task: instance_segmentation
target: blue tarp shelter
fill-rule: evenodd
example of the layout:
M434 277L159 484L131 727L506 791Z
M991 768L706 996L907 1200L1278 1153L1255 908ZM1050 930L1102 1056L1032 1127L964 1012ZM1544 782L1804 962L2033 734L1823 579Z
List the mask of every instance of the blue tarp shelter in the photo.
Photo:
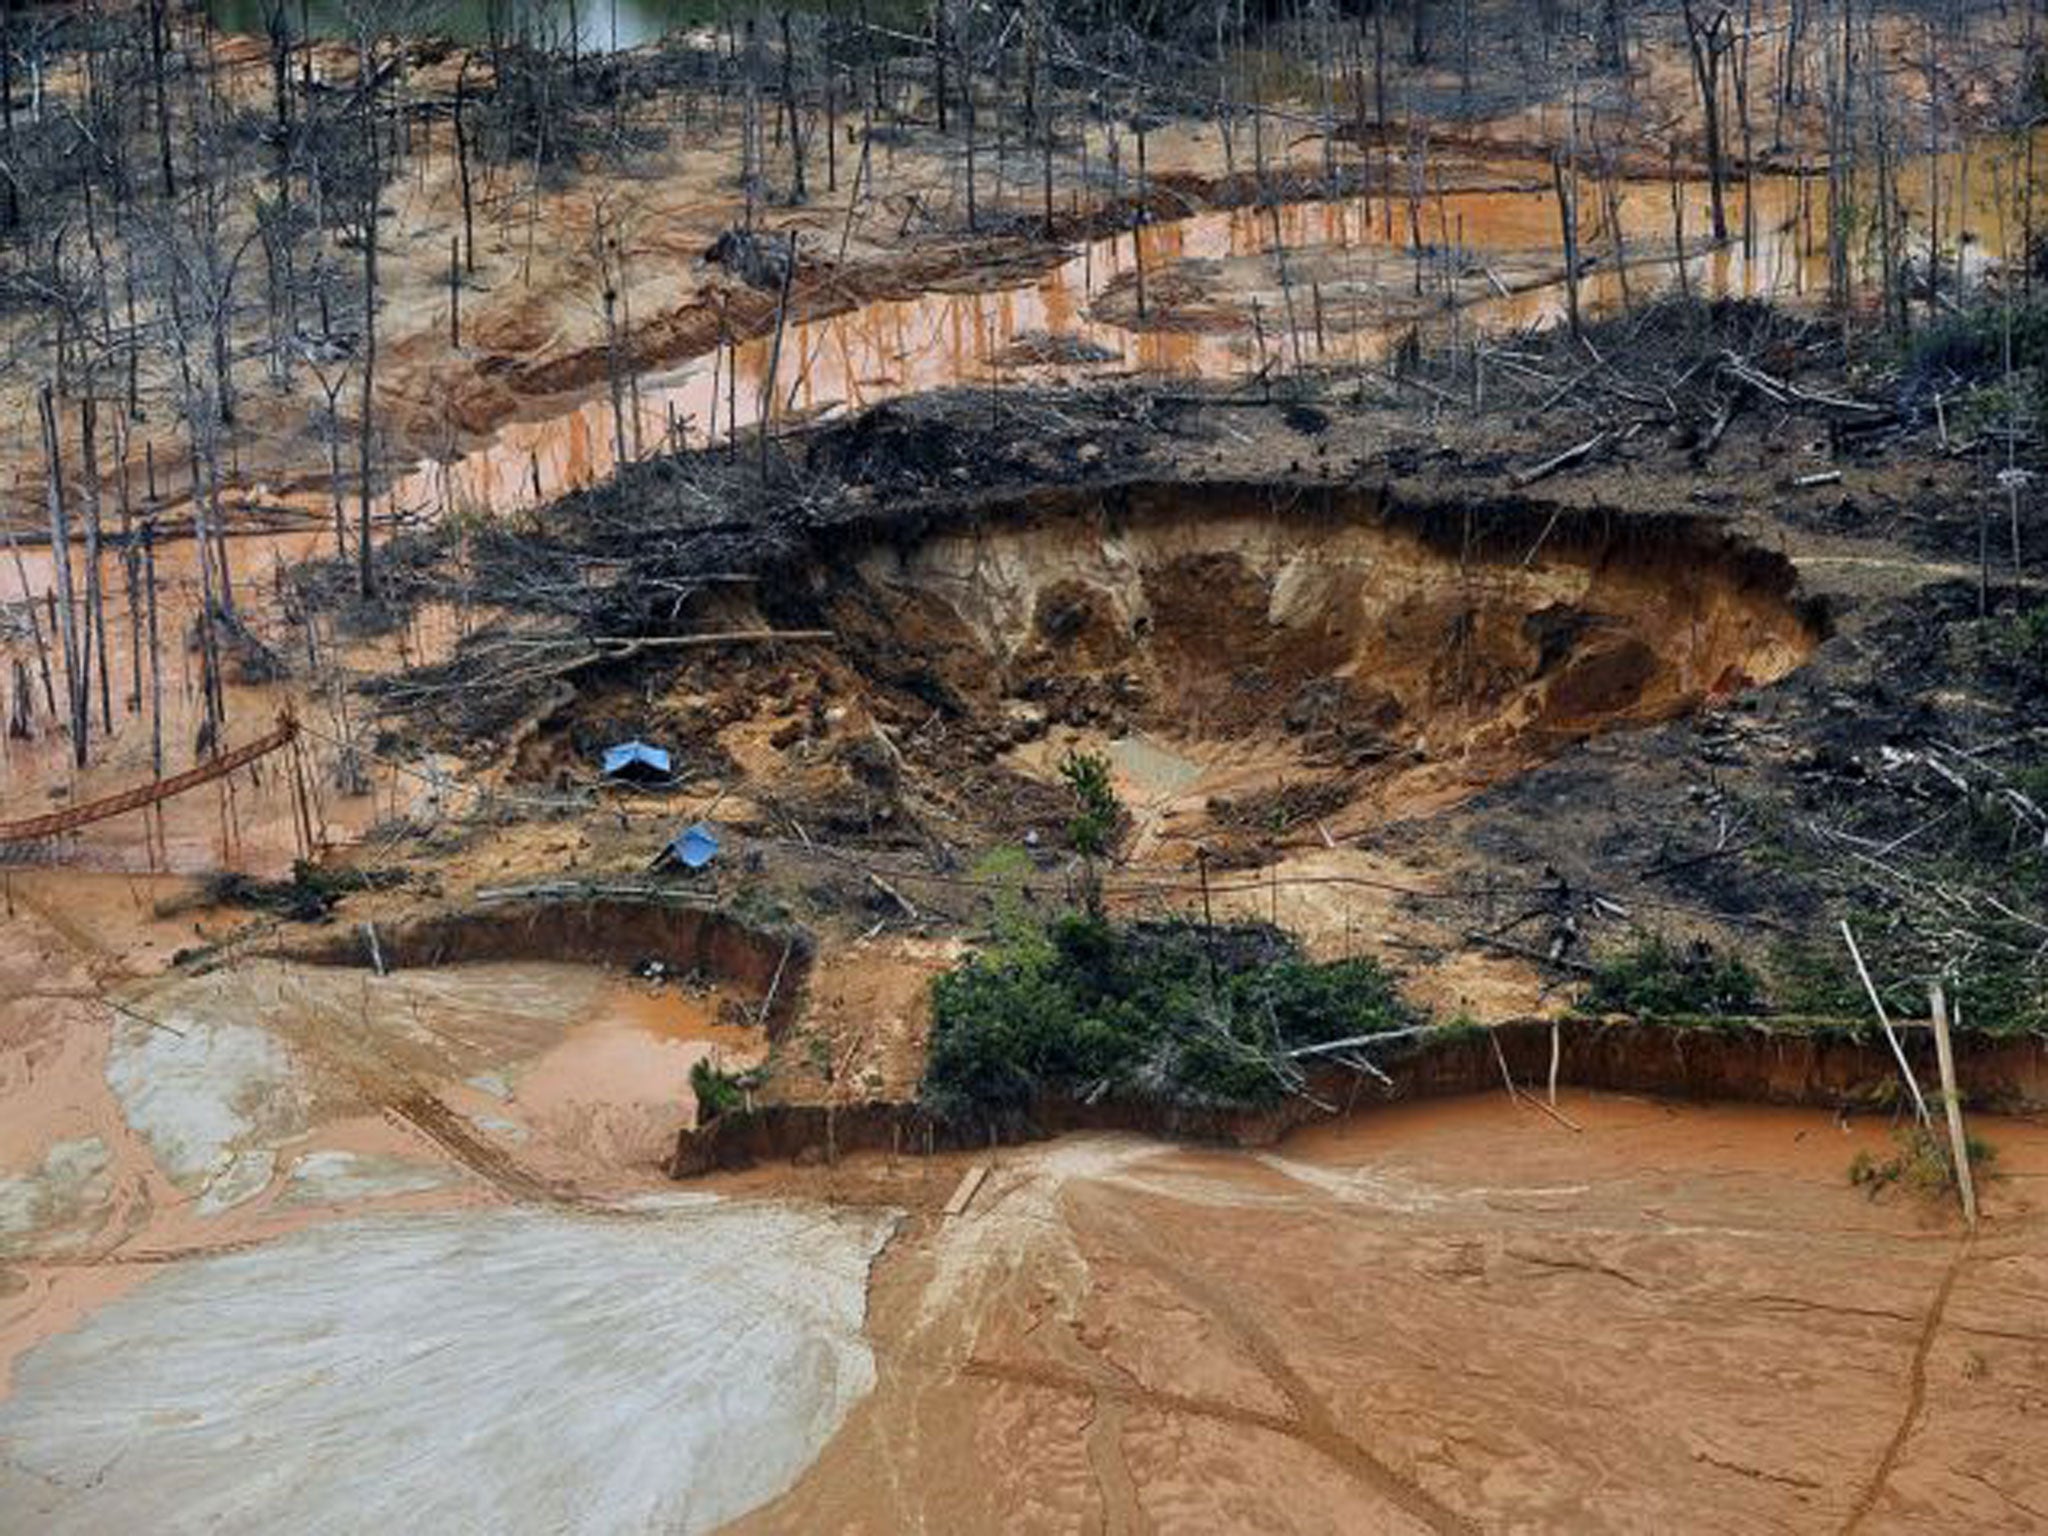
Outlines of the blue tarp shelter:
M669 751L635 739L606 748L602 757L602 769L606 778L666 779L672 775L672 760Z
M669 858L686 868L693 870L702 869L715 858L721 846L715 832L706 824L699 821L676 835L667 846L666 853Z

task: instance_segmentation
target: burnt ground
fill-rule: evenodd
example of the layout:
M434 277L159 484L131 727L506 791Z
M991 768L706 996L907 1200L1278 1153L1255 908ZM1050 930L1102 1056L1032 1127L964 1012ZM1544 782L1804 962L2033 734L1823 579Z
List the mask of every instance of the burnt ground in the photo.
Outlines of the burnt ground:
M1838 335L1755 305L1658 308L1602 324L1584 349L1548 333L1502 344L1473 411L1470 354L1407 359L1400 373L1333 373L1253 396L1120 385L1078 393L940 394L728 453L653 462L463 549L461 587L498 615L449 662L379 682L392 743L454 748L513 787L586 785L590 750L625 732L661 733L750 850L719 882L828 928L975 929L997 898L974 875L992 853L1030 841L1040 896L1063 889L1061 796L1046 766L1061 741L1183 725L1193 697L1208 721L1248 712L1230 749L1264 729L1299 755L1210 797L1192 833L1126 825L1129 881L1191 869L1198 840L1241 868L1294 868L1317 848L1382 853L1443 886L1389 933L1402 963L1426 969L1461 951L1515 955L1555 991L1646 931L1743 958L1775 1011L1856 1016L1863 1008L1835 924L1849 919L1898 1009L1921 1012L1923 977L1946 968L1970 1024L2039 1027L2047 700L2037 578L2010 579L2003 440L1929 408L1934 388L1967 395L1969 378L1872 351L1845 357ZM1586 653L1585 633L1614 634L1617 618L1554 603L1503 628L1486 686L1460 685L1457 753L1401 748L1399 723L1442 694L1440 678L1302 706L1333 650L1213 677L1218 657L1190 649L1213 626L1233 657L1268 643L1241 617L1278 579L1214 548L1186 557L1182 622L1148 570L1147 617L1134 632L1050 580L1038 594L1028 645L992 651L904 573L946 541L988 542L1135 494L1172 504L1179 486L1190 505L1225 488L1260 487L1265 516L1362 499L1500 586L1552 564L1648 583L1647 608L1693 600L1732 559L1807 636L1786 664L1761 670L1746 650L1714 684L1663 687L1634 630ZM834 640L671 650L619 638L816 628ZM590 862L637 865L642 848L591 819ZM2017 524L2023 554L2048 542L2048 517L2023 494ZM1532 479L1561 450L1591 442L1582 458ZM1477 620L1436 613L1462 643ZM1979 537L1988 529L1989 581L1979 590Z

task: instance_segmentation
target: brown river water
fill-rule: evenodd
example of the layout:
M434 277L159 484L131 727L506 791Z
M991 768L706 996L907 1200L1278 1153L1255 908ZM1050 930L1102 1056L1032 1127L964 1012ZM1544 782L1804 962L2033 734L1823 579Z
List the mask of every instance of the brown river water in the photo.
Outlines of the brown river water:
M1500 165L1501 181L1525 188L1311 202L1204 212L1087 243L1061 264L1013 287L882 300L789 327L778 356L773 338L760 337L638 379L636 420L621 428L606 390L565 398L561 410L505 424L481 448L401 474L384 497L384 513L404 519L506 514L601 480L614 470L619 440L651 452L675 433L693 444L751 427L764 413L787 420L952 386L1001 388L1127 374L1217 381L1319 365L1372 369L1411 332L1494 338L1558 320L1564 305L1555 198L1537 165ZM1730 243L1708 247L1708 188L1680 183L1686 281L1694 293L1809 299L1825 290L1826 181L1777 174L1757 180L1755 218L1745 221L1740 183L1729 190ZM87 830L72 851L103 867L280 866L294 850L285 774L256 772L167 808L152 848L142 816ZM116 791L153 776L147 706L128 710L137 671L120 554L102 555L115 728L111 743L96 731L91 766L79 772L46 715L36 736L0 749L0 807L19 817ZM1618 183L1611 222L1590 179L1581 188L1582 308L1605 313L1675 286L1678 224L1666 182ZM266 731L289 693L302 719L331 738L346 733L333 677L439 653L456 637L457 615L432 609L399 635L330 650L315 667L323 687L230 686L226 744ZM282 637L275 594L281 567L333 549L323 495L253 485L227 502L303 511L305 525L282 532L242 532L228 542L237 599L257 634ZM197 609L198 583L189 540L159 546L159 628L165 639L165 773L191 762L200 706L196 659L179 640ZM1937 171L1948 228L1964 227L1964 272L1977 277L2006 245L2016 152L2002 144L1942 158ZM321 796L324 830L341 839L443 792L433 764L372 765L373 796ZM0 554L0 599L47 595L54 583L47 546ZM332 742L308 738L320 787L334 781ZM1192 273L1204 301L1176 314L1176 279ZM1140 267L1158 298L1140 318L1131 293ZM1928 191L1924 169L1902 178L1909 208ZM9 650L29 654L18 608Z
M968 1161L866 1158L678 1193L661 1176L658 1150L688 1118L688 1066L707 1054L741 1065L767 1048L711 985L654 987L540 961L392 975L249 964L200 976L154 974L188 928L152 907L165 882L61 871L8 880L0 975L0 1530L371 1528L502 1531L1031 1529L2032 1530L2048 1528L2037 1424L2048 1396L2041 1126L1979 1119L2001 1154L1974 1240L1928 1200L1869 1201L1846 1180L1849 1158L1890 1148L1881 1118L1565 1095L1576 1130L1501 1097L1388 1108L1242 1154L1096 1135L990 1154L986 1184L957 1217L936 1209ZM776 383L782 409L855 408L923 388L1129 371L1229 380L1271 356L1369 365L1415 321L1401 206L1347 202L1198 215L1136 236L1147 275L1196 270L1256 287L1278 247L1334 292L1349 262L1379 275L1341 329L1264 307L1257 325L1123 326L1106 319L1132 275L1133 237L1102 241L1016 289L887 302L791 328ZM113 871L278 868L294 853L287 777L280 757L144 816L101 823L54 852L64 864ZM476 453L399 479L392 510L505 512L607 474L616 425L601 398L508 428ZM1430 198L1423 238L1457 240L1500 280L1459 278L1461 332L1501 334L1558 313L1549 191ZM121 564L108 558L116 735L78 775L53 730L0 753L0 797L12 817L150 777L148 717L130 712ZM1773 180L1759 191L1758 243L1689 257L1687 279L1705 292L1811 294L1819 285L1817 183ZM331 677L445 649L458 619L436 608L399 636L326 649L296 701L310 727L330 728ZM440 796L431 762L379 767L368 795L323 794L322 819L341 838ZM641 381L642 434L709 428L715 360L703 357ZM317 526L232 540L239 601L272 634L276 566L323 548ZM1666 188L1623 189L1633 299L1670 280ZM198 689L184 645L165 645L167 772L189 762ZM1034 332L1084 340L1116 356L1095 366L996 364ZM193 548L160 550L166 639L193 611ZM231 687L229 744L266 730L285 690ZM738 348L740 424L759 413L771 344ZM1593 273L1588 307L1622 303L1620 279ZM48 587L48 551L25 550L29 593ZM1704 189L1685 188L1687 230L1705 229Z

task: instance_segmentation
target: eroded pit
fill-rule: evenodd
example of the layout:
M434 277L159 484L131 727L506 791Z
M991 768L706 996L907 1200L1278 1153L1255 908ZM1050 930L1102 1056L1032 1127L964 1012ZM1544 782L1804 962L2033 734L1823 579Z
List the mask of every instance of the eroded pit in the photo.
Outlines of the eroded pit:
M811 555L763 578L744 601L726 594L701 622L831 631L831 643L723 656L687 665L650 718L588 694L555 723L666 729L695 757L839 837L901 829L905 796L945 805L991 833L1058 832L1054 766L1071 745L1107 751L1135 816L1132 856L1195 840L1246 856L1296 825L1340 836L1393 814L1426 814L1602 731L1656 723L1781 678L1804 661L1823 633L1823 618L1798 596L1792 566L1708 519L1631 517L1518 501L1444 506L1398 502L1367 490L1204 483L1054 492L932 516Z

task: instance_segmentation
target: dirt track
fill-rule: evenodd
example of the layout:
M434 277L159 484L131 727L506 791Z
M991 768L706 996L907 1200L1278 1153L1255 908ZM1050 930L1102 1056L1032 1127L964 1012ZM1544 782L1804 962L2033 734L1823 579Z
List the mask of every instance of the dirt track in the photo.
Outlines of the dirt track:
M2042 1239L2048 1137L2017 1122L1980 1126L2001 1149L1995 1220L1973 1246L1926 1206L1868 1203L1843 1177L1855 1149L1884 1146L1882 1128L1805 1113L1566 1097L1581 1136L1494 1098L1398 1110L1294 1138L1272 1156L1175 1151L1133 1139L1075 1138L1001 1156L966 1216L922 1219L886 1255L872 1286L879 1387L796 1490L739 1530L1068 1529L1945 1531L2040 1529L2048 1491L2033 1451L2048 1372L2048 1336L2024 1323L2048 1298Z
M1245 1155L1089 1136L1001 1154L964 1216L935 1214L967 1158L765 1169L650 1207L662 1147L689 1110L688 1062L716 1046L750 1061L764 1045L695 1004L656 1023L607 979L515 964L482 977L306 978L259 968L159 979L174 948L217 940L248 914L149 911L177 883L61 873L10 886L0 965L0 1529L427 1525L790 1530L2048 1530L2046 1137L2039 1125L1977 1123L2001 1149L1984 1235L1965 1244L1945 1210L1850 1189L1850 1156L1888 1147L1877 1123L1569 1096L1582 1135L1491 1098L1391 1111ZM1974 571L1954 525L1922 545L1899 507L1963 505L1970 464L1858 459L1807 423L1751 410L1720 446L1635 428L1544 493L1508 555L1475 572L1384 529L1331 529L1314 559L1275 534L1271 506L1121 529L1005 525L877 550L767 606L815 600L840 640L830 656L774 649L660 675L606 671L476 776L530 795L505 820L454 826L438 761L397 733L367 795L328 796L334 833L466 893L494 881L643 868L657 833L721 806L768 894L835 925L775 1091L803 1103L916 1092L932 971L958 957L954 858L1058 826L1049 763L1075 741L1108 748L1138 815L1130 852L1184 878L1196 837L1276 876L1221 903L1298 927L1316 952L1394 955L1431 1007L1494 1019L1559 1005L1545 976L1474 949L1441 883L1550 862L1645 913L1766 914L1789 887L1754 878L1728 913L1695 876L1727 880L1722 774L1803 772L1812 719L1860 717L1867 754L1891 726L1870 701L1896 664L1881 607ZM584 236L600 214L594 182L551 191L536 219L560 237L519 268L512 226L491 228L460 346L441 342L449 167L428 160L391 257L384 415L401 476L391 506L500 514L607 474L618 451L771 408L795 415L965 384L997 419L1029 383L1122 372L1266 380L1267 351L1333 367L1321 405L1090 419L1067 398L1072 438L1145 434L1154 484L1223 477L1292 498L1317 478L1477 504L1569 441L1574 374L1516 342L1486 380L1386 375L1380 357L1424 314L1498 331L1555 313L1550 194L1485 159L1463 168L1413 239L1472 254L1431 272L1372 198L1233 210L1209 137L1155 136L1158 182L1211 207L1067 251L937 231L899 252L887 202L799 286L780 346L777 302L697 260L736 212L719 153L677 140L624 209L636 407L619 423ZM1848 671L1786 594L1688 560L1652 566L1547 542L1560 515L1692 517L1704 502L1850 616L1869 674ZM281 775L178 803L166 823L106 826L60 854L97 867L281 868L294 851ZM267 606L274 559L323 549L320 450L303 393L251 400L244 492L316 518L282 540L238 540L235 572L252 615ZM587 787L591 736L656 720L704 749L715 789L562 816L539 796ZM354 645L274 626L323 723L328 680L436 656L477 616L433 609L384 639ZM143 718L129 714L91 772L66 775L57 733L7 749L9 814L143 777ZM1771 184L1759 258L1697 257L1702 292L1798 291L1814 277L1788 184ZM1613 265L1657 266L1664 215L1657 185L1634 188L1587 305L1624 299ZM829 863L838 838L926 861L887 892ZM855 223L852 193L784 219L815 254ZM169 738L182 763L194 722L190 657L172 648ZM952 176L944 141L906 148L890 192ZM273 687L233 690L229 743L270 719ZM1533 363L1541 411L1479 410ZM1839 497L1790 493L1786 477L1838 464ZM346 920L405 914L404 893L353 898ZM991 472L979 440L961 438L958 487ZM1968 208L1957 219L1987 253L2004 233ZM916 1212L871 1272L898 1208Z

